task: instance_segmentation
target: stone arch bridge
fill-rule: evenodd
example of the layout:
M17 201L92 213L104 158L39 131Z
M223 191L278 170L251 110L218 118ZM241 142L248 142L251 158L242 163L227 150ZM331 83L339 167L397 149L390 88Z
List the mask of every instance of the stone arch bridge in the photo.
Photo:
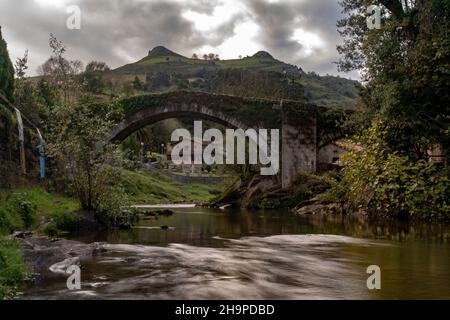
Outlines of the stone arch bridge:
M315 172L317 168L317 157L319 149L343 135L342 124L348 112L338 109L321 107L304 102L292 101L280 101L237 97L233 96L181 91L158 94L152 94L137 96L120 100L117 102L122 115L116 119L116 123L111 130L95 147L100 148L111 142L120 142L137 130L145 126L165 119L172 118L188 117L214 121L230 128L241 128L245 130L249 128L281 129L281 164L280 177L283 188L289 187L301 173Z

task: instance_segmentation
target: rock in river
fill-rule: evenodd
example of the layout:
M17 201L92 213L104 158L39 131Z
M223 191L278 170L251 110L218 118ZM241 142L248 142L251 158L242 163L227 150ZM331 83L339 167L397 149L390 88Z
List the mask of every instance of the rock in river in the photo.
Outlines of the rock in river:
M45 237L27 237L21 240L24 246L24 254L26 263L31 267L34 272L39 274L53 272L58 272L64 269L64 266L74 264L79 264L82 259L106 251L103 243L97 243L86 244L81 242L69 240L64 240L52 241Z

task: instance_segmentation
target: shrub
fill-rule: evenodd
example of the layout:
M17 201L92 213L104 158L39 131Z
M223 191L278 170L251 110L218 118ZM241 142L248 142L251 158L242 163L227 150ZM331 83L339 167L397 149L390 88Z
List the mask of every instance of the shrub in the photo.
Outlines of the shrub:
M342 204L346 211L356 211L361 210L376 215L417 218L422 219L450 219L450 177L450 170L430 162L412 160L406 156L395 152L390 152L382 137L383 133L380 126L376 123L366 132L362 140L366 142L363 150L351 152L344 157L344 168L342 180L334 183L332 188L328 195Z
M81 221L79 215L78 215L74 213L68 213L67 212L57 215L55 215L54 220L55 227L60 230L65 231L72 232L78 230L80 226Z
M125 191L122 187L115 185L110 185L98 198L96 204L95 216L97 221L108 227L117 227L123 224L131 222L133 213L129 210L127 210L128 204L128 197Z
M23 227L28 228L35 222L36 218L36 205L34 205L30 202L20 197L17 199L17 203L18 211L23 222Z
M57 238L60 234L60 230L58 228L55 222L52 222L48 224L44 227L43 233L51 239Z

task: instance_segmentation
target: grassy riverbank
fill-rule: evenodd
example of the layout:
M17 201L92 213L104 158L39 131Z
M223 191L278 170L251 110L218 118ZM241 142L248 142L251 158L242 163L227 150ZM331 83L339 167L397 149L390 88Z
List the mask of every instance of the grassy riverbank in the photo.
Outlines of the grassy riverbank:
M13 299L19 290L21 283L28 277L29 271L23 259L23 250L19 241L7 240L6 236L15 231L23 231L27 230L36 231L40 234L61 236L62 232L76 229L80 222L78 213L80 206L77 199L67 196L48 192L43 187L29 184L25 184L20 187L0 190L0 299ZM208 201L223 190L222 185L200 185L180 183L162 174L150 174L125 170L121 170L120 181L129 198L131 204L180 203L178 202L203 203Z
M206 203L219 194L225 189L225 183L221 184L206 185L198 184L191 184L178 182L163 174L149 174L141 172L122 170L121 179L121 183L130 198L130 202L134 204L148 204L171 203Z
M43 187L30 185L10 189L0 190L0 235L5 235L17 230L35 230L47 221L53 221L61 227L72 222L72 218L81 207L76 198L48 192ZM221 192L225 187L221 184L207 185L180 183L163 174L148 174L137 171L131 171L122 169L120 176L120 183L128 195L131 204L147 204L170 203L205 203Z
M35 186L26 186L8 190L0 190L0 299L9 299L14 298L20 288L21 283L28 277L30 271L27 267L24 261L22 247L20 242L13 240L8 240L4 237L14 231L27 230L37 230L41 222L44 218L47 222L51 220L61 223L67 219L71 213L78 209L78 204L74 199L46 192L43 188Z

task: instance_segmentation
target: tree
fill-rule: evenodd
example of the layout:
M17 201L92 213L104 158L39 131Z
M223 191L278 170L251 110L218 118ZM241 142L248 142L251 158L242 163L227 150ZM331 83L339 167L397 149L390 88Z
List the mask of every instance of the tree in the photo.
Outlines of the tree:
M86 92L90 92L96 94L102 93L106 85L103 75L106 72L110 70L109 66L104 62L94 61L90 61L87 65L83 74L82 75L83 83L83 87Z
M22 80L24 79L26 74L26 70L28 69L28 50L26 50L23 58L18 58L16 59L15 68L15 73L16 71L17 78Z
M57 100L57 92L56 92L54 87L50 85L48 81L44 79L40 79L37 84L35 92L36 94L36 98L38 102L39 103L45 106L47 110L51 110L52 107L56 104Z
M427 150L437 144L448 153L450 148L450 64L450 0L378 0L343 0L341 4L346 17L338 22L339 33L344 37L343 45L337 47L342 56L338 66L343 71L360 70L365 84L361 90L362 112L357 114L360 119L356 123L359 130L353 139L363 147L360 151L350 152L345 159L342 179L332 190L336 196L333 201L342 202L349 207L348 213L360 210L379 215L412 216L427 219L449 219L448 199L450 195L449 169L428 160ZM366 8L375 3L381 6L381 28L369 30L366 20Z
M25 76L28 69L28 49L22 58L17 58L15 64L15 72L17 76L15 88L15 104L20 107L21 111L30 119L35 123L40 123L41 119L42 113L39 103L37 103L35 93L35 89L31 81L28 80Z
M208 60L208 54L204 54L203 57L204 60Z
M108 200L117 204L117 200L125 197L120 191L116 195L111 194L121 188L117 184L117 171L114 166L119 166L123 157L119 152L117 146L111 145L101 149L95 148L95 143L104 137L111 127L117 117L121 116L120 112L115 104L92 104L92 98L88 97L80 100L78 104L69 106L61 105L55 106L52 113L51 123L46 133L47 139L48 155L51 160L57 161L63 169L68 180L70 187L78 197L83 209L96 211L103 214L102 210L106 209ZM118 206L114 208L107 208L115 212L122 209Z
M14 117L13 113L0 102L0 161L5 160L9 161L12 160L12 152L16 143L13 132L17 132L15 130ZM0 94L4 95L9 100L13 102L14 98L14 69L8 54L7 45L2 37L1 26L0 29ZM0 170L0 186L4 187L7 186L9 178L9 172L1 162L2 167Z
M345 41L338 49L342 56L339 65L341 71L361 70L366 85L361 94L368 115L381 117L386 133L385 138L388 146L393 152L398 151L417 159L427 159L426 151L433 145L441 144L448 153L450 148L450 120L448 116L450 112L450 69L448 62L450 58L450 0L409 1L391 0L376 1L382 8L382 29L369 30L366 21L366 8L375 1L363 0L343 0L342 4L346 17L338 23L339 31ZM372 123L366 119L363 123Z
M38 73L46 77L54 87L58 89L62 97L62 101L66 106L74 102L73 97L79 92L80 86L78 75L82 72L83 66L82 62L78 60L68 60L65 58L66 48L63 43L56 38L53 34L50 34L49 45L52 51L51 57L42 65L38 69Z
M88 63L85 69L85 72L106 72L110 71L110 69L108 65L104 62L96 61L92 61Z
M6 43L2 36L1 26L0 28L0 93L4 95L8 99L13 102L14 98L14 70L13 65L10 59Z
M196 59L195 60L199 59L198 55L195 53L192 55L192 59Z

